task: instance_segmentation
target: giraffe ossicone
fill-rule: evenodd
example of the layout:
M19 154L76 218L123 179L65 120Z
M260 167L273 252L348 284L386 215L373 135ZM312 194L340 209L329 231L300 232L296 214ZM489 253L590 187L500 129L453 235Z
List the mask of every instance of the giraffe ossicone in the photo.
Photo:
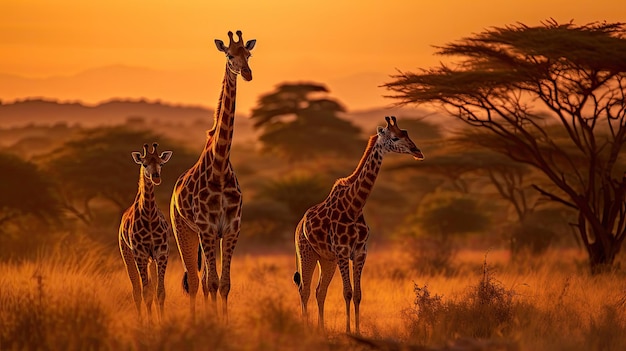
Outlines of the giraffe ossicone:
M164 278L168 261L169 251L168 241L172 234L170 224L156 204L153 188L161 183L161 170L163 165L169 161L172 155L172 151L164 151L159 155L157 148L158 144L154 142L150 152L148 143L143 145L143 153L137 152L131 152L132 158L140 167L138 192L132 205L123 213L119 229L119 248L128 274L131 282L133 298L139 316L142 317L142 300L146 307L147 313L151 317L153 300L156 300L159 319L163 318L165 294Z
M228 320L227 303L230 288L230 269L232 256L240 233L242 198L241 190L230 160L230 156L234 127L237 75L241 74L242 78L247 81L252 80L252 71L248 64L250 52L255 46L256 40L250 40L244 43L242 31L237 31L238 41L233 40L233 33L228 31L229 45L225 46L222 40L216 39L215 44L218 50L226 54L226 64L222 88L214 118L213 127L207 131L207 141L198 161L178 178L173 191L170 208L170 215L178 248L184 265L183 287L190 295L190 313L195 319L195 300L200 280L198 274L202 269L202 284L206 307L209 293L212 299L214 310L217 310L217 292L221 295L223 317ZM221 256L221 276L217 272L217 258Z
M391 152L410 155L419 160L424 160L424 155L409 137L407 131L399 128L395 116L385 117L387 123L385 127L378 127L376 134L370 137L365 151L355 171L347 177L338 179L325 200L307 210L295 230L296 270L294 281L298 287L301 300L302 316L308 320L307 304L310 295L312 276L316 265L319 265L320 276L316 290L316 296L318 307L318 325L323 331L324 325L324 305L328 287L338 265L343 283L343 293L346 311L346 332L350 332L350 306L353 299L355 311L355 329L358 334L360 329L361 275L367 254L367 241L369 237L369 229L363 215L363 208L373 187L381 167L384 155ZM352 284L350 280L350 261L352 261Z

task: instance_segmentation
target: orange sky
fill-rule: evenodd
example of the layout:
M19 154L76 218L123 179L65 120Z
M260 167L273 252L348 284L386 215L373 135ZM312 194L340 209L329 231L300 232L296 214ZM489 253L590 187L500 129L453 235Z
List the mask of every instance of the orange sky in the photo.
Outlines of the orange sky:
M60 89L54 92L29 88L14 92L6 85L0 91L0 99L8 100L34 94L92 102L118 96L158 98L166 101L200 104L213 107L216 103L224 67L224 56L215 49L213 38L227 39L226 31L242 29L245 39L258 39L250 63L254 76L254 81L239 83L238 111L247 113L254 105L259 94L270 91L280 82L305 80L326 83L334 96L352 110L384 105L392 101L379 97L386 92L378 87L397 69L410 70L435 65L441 59L433 55L432 45L441 45L490 27L520 22L533 26L550 17L560 22L574 21L578 24L599 20L626 21L626 1L616 0L574 1L527 0L514 2L489 0L420 1L416 0L363 0L359 1L321 0L303 2L291 0L265 1L252 0L218 1L115 0L99 1L69 0L4 0L0 13L0 73L40 79L55 76L72 76L94 68L117 65L151 69L156 73L167 73L166 87L156 87L149 82L127 82L134 87L130 91L120 76L113 84L106 74L87 87ZM193 77L201 77L201 82L193 81Z

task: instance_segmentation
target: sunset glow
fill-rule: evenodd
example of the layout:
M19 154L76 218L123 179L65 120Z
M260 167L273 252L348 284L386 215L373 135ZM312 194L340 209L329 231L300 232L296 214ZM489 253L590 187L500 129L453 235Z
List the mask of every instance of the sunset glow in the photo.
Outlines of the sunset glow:
M389 104L382 96L385 92L379 85L397 70L413 70L437 64L441 58L433 55L433 45L441 45L490 27L520 22L533 25L551 17L561 22L622 21L626 12L626 3L613 0L598 0L591 9L588 1L530 1L511 3L490 0L430 2L426 4L412 0L386 1L364 0L357 6L350 2L323 0L301 4L283 0L268 3L255 1L188 1L182 5L168 1L111 1L94 3L75 0L28 0L5 3L0 15L0 96L4 101L31 96L38 96L83 101L92 103L115 97L143 97L174 102L213 106L217 98L224 60L212 43L215 38L225 39L227 31L241 29L245 39L258 39L250 64L256 78L239 91L238 111L246 113L253 107L259 94L270 91L281 82L306 80L327 84L333 95L352 110ZM154 82L115 70L101 73L102 67L148 69L147 77L160 76ZM72 77L88 71L94 73L88 80L75 83ZM57 75L66 77L52 88L43 86ZM16 78L41 79L34 82Z

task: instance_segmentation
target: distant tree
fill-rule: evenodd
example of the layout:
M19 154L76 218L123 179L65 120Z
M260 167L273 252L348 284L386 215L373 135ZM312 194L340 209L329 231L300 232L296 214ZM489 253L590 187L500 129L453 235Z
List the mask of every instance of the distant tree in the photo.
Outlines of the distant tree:
M31 215L42 220L58 218L60 212L59 203L55 197L53 191L53 186L49 179L49 177L34 164L11 154L0 152L0 164L2 164L2 172L0 172L0 213L0 232L4 223L21 217Z
M242 232L247 236L265 244L272 243L285 242L286 235L292 235L296 225L306 210L311 206L324 200L330 184L317 175L302 175L297 174L280 177L276 179L265 179L258 185L258 191L252 199L244 204L242 226Z
M465 57L456 68L444 65L417 73L401 72L385 85L401 103L434 103L445 107L453 116L469 125L488 131L493 137L487 147L543 172L554 187L533 186L547 198L574 209L578 213L577 230L587 250L591 271L596 273L613 264L626 235L626 178L620 162L620 154L626 140L626 25L622 23L560 24L553 20L533 28L522 24L491 29L439 48L438 54Z
M480 207L478 202L471 196L454 192L445 191L428 194L424 199L412 220L419 235L434 235L440 238L442 242L446 242L452 237L477 232L486 229L489 223L489 218L484 210Z
M525 248L530 248L532 252L537 253L544 252L548 245L556 241L569 231L562 229L568 226L568 222L546 226L542 229L541 234L531 229L543 224L543 213L559 214L554 219L561 219L566 218L564 211L559 211L549 208L541 208L541 205L549 205L541 197L532 186L531 181L538 182L537 175L529 166L511 159L488 149L476 145L473 140L482 140L482 132L469 131L447 141L448 147L444 149L442 154L430 158L428 163L416 168L409 164L403 162L395 165L394 170L401 170L412 169L422 174L427 174L444 180L436 189L451 189L457 191L461 194L477 196L494 195L509 205L514 215L510 220L510 224L505 226L506 236L509 241L512 253L516 253ZM546 240L549 235L550 239Z
M416 267L422 272L450 272L452 260L458 248L452 239L466 235L483 231L489 226L490 220L486 210L475 198L467 194L463 194L453 191L437 191L426 195L415 212L407 218L408 220L403 230L409 235L409 243L413 240L413 261ZM406 242L405 237L402 242Z
M180 174L195 162L196 158L175 142L146 130L131 130L120 127L104 127L87 130L80 136L67 142L59 148L40 157L40 161L57 181L57 190L62 200L62 205L67 212L86 223L90 223L94 218L92 203L97 198L106 199L115 206L120 213L131 204L136 193L139 174L139 169L130 156L132 151L140 151L144 143L158 142L161 150L173 150L174 155L163 171L163 183L158 187L164 191L159 190L157 194L161 193L168 199L173 185Z
M358 157L361 153L365 141L361 138L360 129L348 121L339 118L337 114L346 110L338 101L324 97L313 97L316 95L328 93L327 87L314 83L285 83L278 86L275 91L261 96L257 107L253 109L251 117L254 122L253 127L263 129L260 139L265 151L276 152L288 160L293 161L304 158L310 158L329 154L340 156Z
M308 208L324 200L329 189L330 185L323 181L320 177L313 175L293 175L290 176L268 181L261 186L259 193L259 197L263 199L269 199L285 205L289 212L289 217L285 219L289 223L295 224L302 216Z

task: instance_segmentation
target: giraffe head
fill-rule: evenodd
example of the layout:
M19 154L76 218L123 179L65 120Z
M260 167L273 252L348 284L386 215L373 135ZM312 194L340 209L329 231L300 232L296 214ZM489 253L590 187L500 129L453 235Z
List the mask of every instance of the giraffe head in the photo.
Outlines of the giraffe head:
M385 119L387 123L386 127L377 127L377 133L379 138L378 142L382 143L383 149L387 152L392 152L412 155L417 160L423 160L424 156L420 149L419 149L409 137L407 131L399 128L395 116L386 116Z
M143 167L143 176L155 185L159 185L161 181L160 173L163 165L169 161L172 155L172 151L165 151L158 155L157 148L158 145L155 141L152 145L152 152L149 152L149 145L144 143L143 147L144 151L143 154L139 152L132 152L131 154L134 161Z
M242 33L239 29L236 33L238 37L238 41L233 41L233 33L229 30L228 35L230 41L228 47L224 45L223 41L216 39L215 42L218 50L224 52L228 60L227 63L228 68L235 74L240 74L245 81L252 81L252 72L248 64L248 60L251 55L250 52L254 47L256 43L255 39L250 40L245 43L245 45L242 37Z

